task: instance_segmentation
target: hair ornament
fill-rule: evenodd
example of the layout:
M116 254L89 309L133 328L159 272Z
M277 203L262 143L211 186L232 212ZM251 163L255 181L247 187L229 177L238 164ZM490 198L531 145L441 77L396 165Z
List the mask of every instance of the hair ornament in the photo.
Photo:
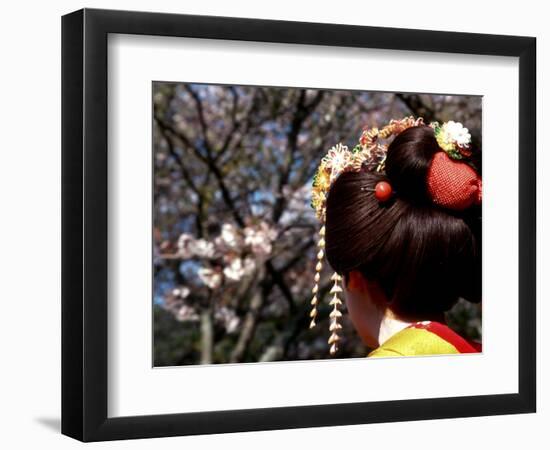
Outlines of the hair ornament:
M433 157L428 169L427 178L427 186L429 194L434 204L450 210L462 211L472 206L481 204L482 198L482 179L472 167L464 162L453 159L446 152L442 151L436 153Z
M435 154L431 161L427 176L427 183L428 191L433 201L437 205L447 209L459 211L464 210L475 204L481 204L482 194L482 180L475 170L463 161L473 155L470 147L471 141L471 136L468 129L458 122L448 121L441 125L437 122L433 122L429 125L434 129L434 135L439 146L442 151Z
M400 120L392 120L382 128L366 128L363 132L357 145L350 151L347 146L340 143L330 149L322 159L313 179L311 204L314 209L319 220L324 223L325 216L326 198L331 185L341 173L351 171L357 172L364 170L380 172L384 170L384 166L387 150L387 145L380 142L398 134L406 129L416 126L424 125L423 119L410 116Z
M331 185L338 177L342 173L350 171L358 172L364 170L380 172L384 170L384 166L387 150L387 145L380 142L395 136L410 127L424 125L423 119L410 116L399 120L392 120L382 128L366 128L362 133L358 144L350 151L347 146L340 143L330 149L322 159L313 179L311 205L314 209L317 217L321 223L319 234L317 260L315 268L314 285L312 291L310 318L310 328L315 327L318 314L319 296L319 283L323 266L325 242L326 199ZM339 308L342 304L339 294L342 292L341 283L341 276L335 272L331 277L333 285L330 291L331 299L329 304L333 308L329 315L330 321L329 329L330 335L328 342L330 346L330 354L334 355L338 350L338 345L341 339L339 333L342 328L340 321L342 314ZM383 181L375 185L374 194L381 203L390 199L393 194L393 190L389 182Z
M441 125L437 122L430 123L430 127L434 128L434 134L439 146L450 158L458 160L465 158L470 157L472 153L470 149L471 137L468 129L464 127L460 122L448 121Z
M385 181L381 181L376 184L375 189L375 197L376 197L378 201L382 203L387 201L392 197L393 191L392 187L389 182Z
M323 267L324 252L325 242L324 238L325 234L325 227L323 223L319 231L318 249L319 248L317 255L317 261L315 269L314 284L312 291L313 296L311 302L310 301L312 307L310 313L310 319L311 319L309 327L311 328L315 327L316 323L315 319L317 315L318 297L319 289L320 273Z
M330 345L330 354L332 355L336 353L338 349L338 343L340 339L338 332L342 327L338 320L342 315L341 311L337 308L342 305L342 301L337 295L344 291L339 284L341 280L341 276L336 273L334 273L331 278L334 283L330 291L332 298L329 303L333 308L330 314L329 313L330 323L329 330L331 334L328 340L328 344Z
M379 181L375 186L375 188L371 188L366 186L360 188L363 191L373 192L378 201L381 203L387 202L392 196L394 192L392 187L390 183L386 181Z

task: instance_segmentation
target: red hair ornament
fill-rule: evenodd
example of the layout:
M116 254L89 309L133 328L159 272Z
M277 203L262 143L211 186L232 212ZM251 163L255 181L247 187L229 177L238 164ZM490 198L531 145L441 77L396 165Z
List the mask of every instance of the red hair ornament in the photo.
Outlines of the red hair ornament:
M461 211L466 209L475 204L481 204L482 196L482 182L481 178L472 167L465 163L460 161L451 159L444 151L436 153L433 158L429 167L427 177L427 186L429 194L435 204L447 209Z
M376 197L378 201L382 203L387 201L392 197L393 191L393 190L391 186L388 182L384 181L381 181L376 184L374 192L375 192L375 197Z
M387 202L393 195L393 189L390 183L386 181L381 181L375 184L375 188L362 187L361 190L364 191L373 192L376 199L381 203Z

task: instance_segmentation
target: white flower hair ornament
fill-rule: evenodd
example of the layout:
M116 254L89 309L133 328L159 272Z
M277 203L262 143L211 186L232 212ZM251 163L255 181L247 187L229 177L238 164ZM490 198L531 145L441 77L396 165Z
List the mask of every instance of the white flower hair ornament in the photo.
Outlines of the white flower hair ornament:
M430 125L434 130L435 137L440 148L450 157L457 160L470 157L472 153L470 149L471 137L468 129L464 127L460 122L448 121L441 125L437 122L432 122Z

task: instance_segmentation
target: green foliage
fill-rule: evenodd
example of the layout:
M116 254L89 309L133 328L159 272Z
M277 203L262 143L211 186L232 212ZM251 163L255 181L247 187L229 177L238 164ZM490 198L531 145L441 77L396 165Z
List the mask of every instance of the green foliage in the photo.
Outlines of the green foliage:
M200 340L200 330L198 326L184 326L174 318L172 314L159 306L153 306L154 328L154 367L190 364L194 364L199 357L198 344Z

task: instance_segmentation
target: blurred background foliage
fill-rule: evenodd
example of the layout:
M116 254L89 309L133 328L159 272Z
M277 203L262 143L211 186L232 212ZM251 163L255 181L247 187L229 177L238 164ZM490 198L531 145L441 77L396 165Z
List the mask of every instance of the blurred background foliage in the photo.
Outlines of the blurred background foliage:
M350 91L154 82L153 90L154 212L154 366L315 359L328 358L328 307L321 308L317 328L308 329L311 291L315 260L315 240L318 223L309 204L311 179L321 158L330 147L339 142L354 147L363 128L383 125L391 119L411 115L424 117L426 122L453 120L462 122L471 131L474 143L479 147L481 124L481 97L403 94ZM477 339L481 337L481 307L461 300L448 315L449 324L462 335ZM343 341L337 357L364 357L368 352L344 314ZM322 295L327 295L330 275L327 270Z

